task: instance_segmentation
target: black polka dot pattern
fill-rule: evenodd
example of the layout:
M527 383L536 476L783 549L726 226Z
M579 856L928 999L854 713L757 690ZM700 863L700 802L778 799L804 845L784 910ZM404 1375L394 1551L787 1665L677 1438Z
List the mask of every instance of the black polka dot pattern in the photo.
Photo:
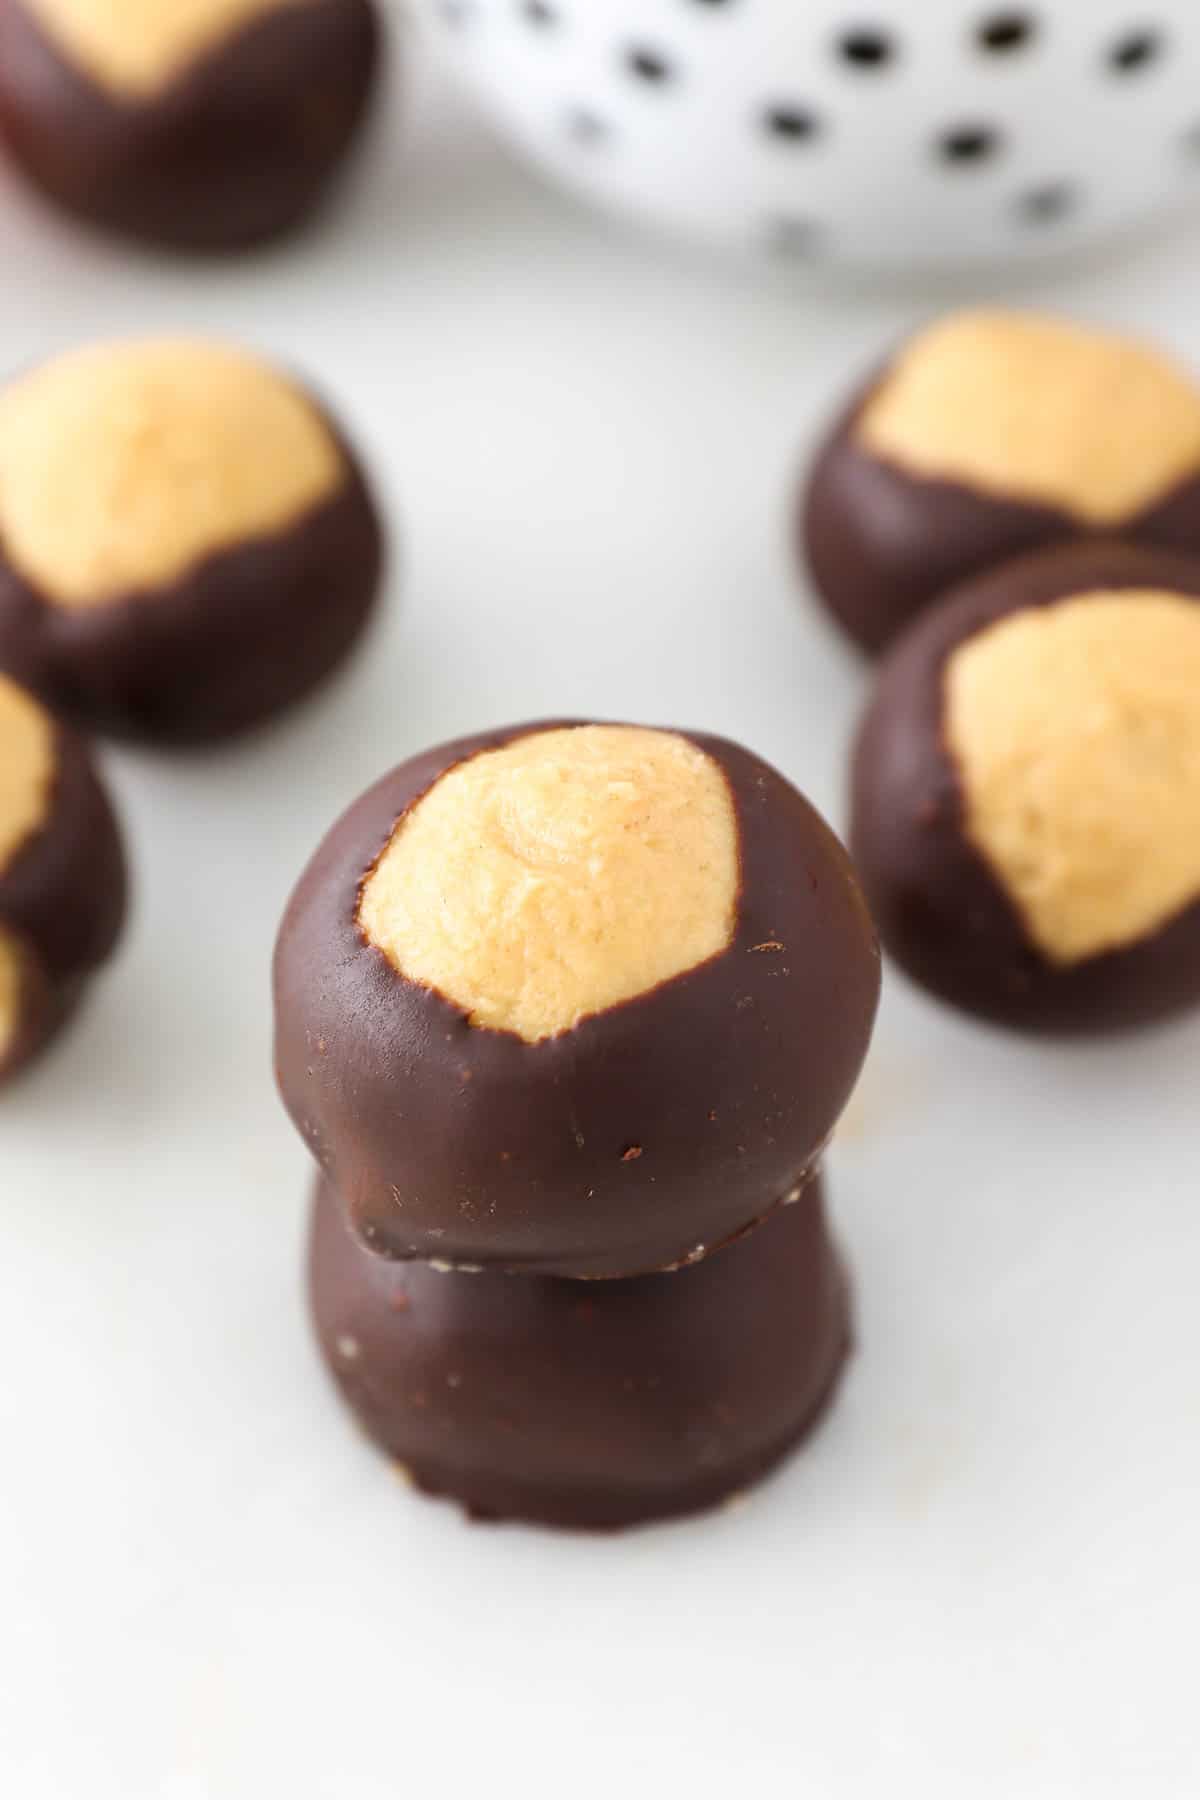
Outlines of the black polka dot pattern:
M763 116L763 125L770 136L776 140L788 143L800 143L815 137L820 132L820 121L811 109L801 106L785 104L768 106Z
M658 49L645 46L633 46L626 53L625 61L630 74L643 83L653 86L665 85L674 78L675 70L671 60Z
M891 33L882 27L865 25L846 30L838 39L837 48L841 60L852 69L864 71L879 71L894 63L898 56L898 45Z
M643 154L671 154L671 132L680 132L680 159L688 154L690 106L695 99L704 106L703 131L726 131L735 192L748 180L750 220L758 216L760 241L775 254L804 260L829 248L831 234L838 254L857 254L854 200L841 218L836 184L831 202L816 191L817 215L809 214L808 176L797 174L796 212L789 212L788 171L837 170L841 149L875 139L868 110L879 84L902 83L901 92L928 93L928 36L907 26L915 0L848 0L833 24L816 21L792 63L809 89L773 91L764 54L764 92L746 91L723 119L721 48L728 31L688 31L705 15L722 15L729 30L748 28L774 0L671 0L667 22L649 36L594 38L583 0L423 0L448 25L509 23L544 59L571 46L570 88L549 100L548 125L578 149L607 149L612 179L635 183ZM946 116L913 113L910 141L903 141L904 115L888 107L880 151L925 184L925 198L913 196L914 217L933 219L933 255L955 251L938 219L938 183L961 194L972 185L988 224L978 231L968 214L961 215L967 252L1001 223L1013 237L1035 230L1043 236L1078 220L1101 226L1113 208L1104 192L1089 193L1085 169L1037 164L1038 132L1021 71L1063 69L1063 105L1108 107L1106 96L1188 54L1186 34L1152 10L1107 17L1080 46L1072 33L1061 31L1050 0L974 0L947 20L942 46L961 57L962 83L945 82ZM1164 199L1182 170L1200 167L1200 120L1190 126L1177 115L1158 124ZM665 135L646 136L658 95L673 98ZM1022 169L1025 186L996 189L993 179L1011 166ZM754 167L762 168L762 195L753 193ZM904 239L888 219L881 235ZM689 204L688 210L703 223L705 206ZM745 223L730 217L727 229L744 233ZM803 13L803 0L787 0Z
M987 53L998 56L1002 56L1031 47L1037 33L1037 18L1029 11L1015 9L993 13L983 19L977 28L976 36L979 47Z
M1030 188L1018 197L1017 206L1018 216L1027 224L1041 226L1050 225L1065 219L1077 210L1079 196L1071 183L1066 181L1054 181Z
M1152 28L1138 28L1128 32L1113 43L1108 53L1108 62L1114 73L1120 75L1130 75L1147 69L1161 59L1165 48L1165 41L1161 33Z
M953 126L942 132L937 141L937 153L944 162L959 167L976 167L993 159L1002 146L1002 134L990 125L967 123Z

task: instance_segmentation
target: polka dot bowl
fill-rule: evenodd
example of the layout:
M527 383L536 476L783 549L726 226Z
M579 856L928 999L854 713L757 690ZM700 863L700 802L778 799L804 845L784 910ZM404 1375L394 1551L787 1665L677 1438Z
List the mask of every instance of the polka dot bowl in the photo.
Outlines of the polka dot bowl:
M603 204L715 247L785 261L898 269L1011 260L1045 251L1077 249L1149 218L1200 188L1200 0L822 0L413 0L460 62L495 121L548 173Z

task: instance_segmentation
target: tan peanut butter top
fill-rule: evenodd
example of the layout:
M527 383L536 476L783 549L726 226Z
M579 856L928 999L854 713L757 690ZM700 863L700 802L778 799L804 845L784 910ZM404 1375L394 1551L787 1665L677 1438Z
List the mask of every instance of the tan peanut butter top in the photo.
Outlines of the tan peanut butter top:
M20 1024L22 996L21 963L15 942L0 925L0 1070L13 1048Z
M87 608L133 594L149 596L174 584L207 558L247 541L283 531L332 494L344 478L343 459L331 432L308 397L274 369L242 350L203 341L165 339L93 345L57 357L0 389L0 550L43 599L67 608Z
M712 757L682 735L637 727L597 725L537 731L463 761L441 776L403 818L363 887L358 920L366 936L408 979L436 990L465 1011L475 1026L512 1031L531 1043L570 1029L582 1019L652 989L728 948L734 933L740 877L739 831L727 778Z
M54 727L48 714L32 697L8 678L0 674L0 877L26 842L44 826L51 804L55 767Z
M998 498L1049 506L1068 512L1088 526L1113 527L1150 507L1200 468L1200 389L1187 372L1157 350L1136 340L1033 313L981 310L955 313L919 333L900 353L858 419L857 439L874 454L921 478L948 480Z
M198 62L264 16L308 4L312 0L23 0L23 4L62 54L96 83L116 96L133 101L152 99Z
M1161 928L1200 896L1200 602L1167 592L1116 591L1087 594L1012 613L963 642L948 659L944 688L946 741L963 783L967 834L1014 901L1033 943L1054 963L1068 964L1134 943Z

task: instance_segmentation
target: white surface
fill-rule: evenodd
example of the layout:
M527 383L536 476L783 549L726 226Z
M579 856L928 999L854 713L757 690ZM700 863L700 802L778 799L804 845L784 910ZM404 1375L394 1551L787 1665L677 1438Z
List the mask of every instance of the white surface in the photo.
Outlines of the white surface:
M844 749L864 674L795 592L782 521L798 453L847 379L929 299L770 292L657 256L537 189L435 94L426 95L405 161L386 136L333 226L288 254L228 269L167 268L82 241L0 191L0 345L13 365L86 333L188 325L238 332L314 370L360 432L401 530L404 565L368 654L322 702L259 741L204 760L108 757L136 856L138 911L125 953L70 1039L0 1107L0 1794L27 1800L375 1800L375 1796L813 1796L815 1800L1195 1800L1200 1411L1196 1087L1200 1020L1128 1042L1070 1049L1032 1045L958 1021L891 978L870 1069L831 1164L836 1214L856 1271L861 1345L838 1406L808 1450L739 1512L608 1541L479 1528L404 1491L339 1412L309 1343L299 1281L307 1165L271 1089L266 964L281 903L318 833L371 776L424 743L507 718L574 711L707 726L746 738L839 817ZM1060 275L1028 295L1152 329L1200 361L1200 222L1109 267Z
M1042 0L1024 7L984 0L672 0L413 0L436 26L494 117L535 162L604 205L739 255L800 264L911 267L913 263L1009 262L1094 242L1174 204L1200 187L1200 11L1195 0L1160 0L1148 11L1121 0ZM987 24L1018 13L1030 23L1024 42L990 51L979 40ZM866 32L878 54L871 64L846 60L844 40ZM986 135L967 157L947 157L944 140L964 130ZM782 108L793 128L781 137L770 117Z

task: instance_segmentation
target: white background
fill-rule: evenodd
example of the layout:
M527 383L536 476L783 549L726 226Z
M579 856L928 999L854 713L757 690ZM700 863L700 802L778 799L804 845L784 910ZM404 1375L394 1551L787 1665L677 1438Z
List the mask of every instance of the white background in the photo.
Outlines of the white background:
M313 372L364 442L399 541L383 622L352 671L317 704L256 741L200 760L108 756L136 860L137 910L124 954L69 1039L0 1103L0 1786L14 1800L371 1800L380 1795L892 1797L932 1800L1194 1800L1200 1781L1196 1736L1200 1391L1197 1021L1122 1042L1067 1048L1027 1043L964 1023L891 978L872 1061L831 1162L836 1215L857 1275L860 1347L838 1405L811 1447L739 1512L604 1541L466 1526L452 1509L409 1496L338 1411L309 1341L300 1285L307 1166L271 1090L267 973L274 926L291 883L321 830L372 776L428 742L525 715L580 713L700 726L745 738L840 820L845 750L865 675L797 588L786 549L785 506L801 456L838 392L932 297L777 287L680 259L596 222L528 179L425 75L327 228L292 250L232 267L167 266L85 241L0 187L0 358L12 366L82 336L171 326L237 333ZM1200 220L1104 261L1023 281L1024 297L1155 330L1200 362Z

